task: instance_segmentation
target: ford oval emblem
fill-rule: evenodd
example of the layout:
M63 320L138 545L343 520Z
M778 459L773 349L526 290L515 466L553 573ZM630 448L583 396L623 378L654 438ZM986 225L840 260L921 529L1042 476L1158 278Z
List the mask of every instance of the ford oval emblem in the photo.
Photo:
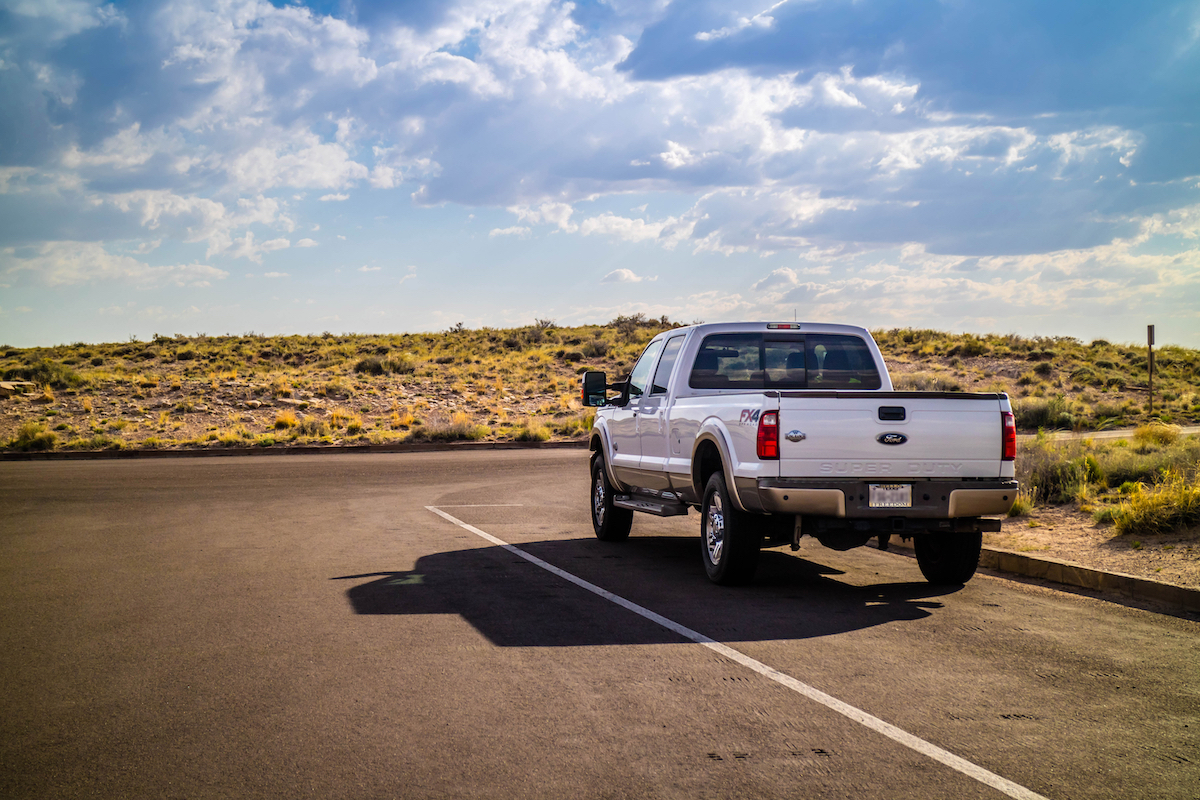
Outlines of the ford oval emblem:
M909 440L907 436L901 433L893 432L881 433L876 437L877 441L886 445L899 445L903 444Z

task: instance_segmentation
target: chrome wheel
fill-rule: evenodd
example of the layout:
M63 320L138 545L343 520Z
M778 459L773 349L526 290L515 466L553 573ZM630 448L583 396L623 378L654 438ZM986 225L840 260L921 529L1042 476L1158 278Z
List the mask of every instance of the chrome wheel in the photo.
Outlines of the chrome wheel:
M702 557L708 577L716 583L726 585L743 584L752 579L757 563L763 534L751 515L738 509L731 498L722 473L718 472L710 476L703 497L701 524L701 543Z
M705 542L709 561L714 565L720 563L721 556L725 538L725 521L720 494L713 491L710 496L705 521Z
M603 541L622 541L628 537L632 526L633 511L613 506L614 498L618 496L609 482L605 470L605 465L602 456L598 456L592 461L591 511L594 530L597 538Z
M603 473L597 470L593 490L593 509L594 521L597 526L603 526L605 517L605 483Z

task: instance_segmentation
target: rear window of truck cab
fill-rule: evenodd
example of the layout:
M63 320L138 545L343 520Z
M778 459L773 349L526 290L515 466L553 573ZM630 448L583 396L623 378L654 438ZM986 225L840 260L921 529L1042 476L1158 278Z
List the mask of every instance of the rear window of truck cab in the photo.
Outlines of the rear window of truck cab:
M695 359L689 379L689 387L699 389L831 389L874 390L881 387L881 379L866 342L857 336L825 334L721 333L705 337Z

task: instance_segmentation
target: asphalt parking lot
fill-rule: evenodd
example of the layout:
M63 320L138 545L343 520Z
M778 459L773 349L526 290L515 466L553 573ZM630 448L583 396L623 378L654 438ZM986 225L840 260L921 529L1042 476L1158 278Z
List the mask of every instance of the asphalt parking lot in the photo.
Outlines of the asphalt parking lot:
M698 559L698 518L636 518L632 539L620 544L595 541L587 516L587 454L580 450L0 464L0 680L0 796L18 798L131 797L513 797L1196 798L1200 775L1200 624L982 574L960 590L928 586L910 558L868 549L837 553L807 542L800 552L768 550L754 585L732 589L709 584Z

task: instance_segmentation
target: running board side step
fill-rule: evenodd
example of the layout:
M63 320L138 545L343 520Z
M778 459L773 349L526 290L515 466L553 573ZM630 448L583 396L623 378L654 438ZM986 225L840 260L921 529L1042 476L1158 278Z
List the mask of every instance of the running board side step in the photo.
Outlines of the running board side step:
M689 511L689 506L676 502L663 502L652 499L633 498L627 495L619 495L613 498L613 505L619 508L646 513L663 517L683 515L687 515Z

